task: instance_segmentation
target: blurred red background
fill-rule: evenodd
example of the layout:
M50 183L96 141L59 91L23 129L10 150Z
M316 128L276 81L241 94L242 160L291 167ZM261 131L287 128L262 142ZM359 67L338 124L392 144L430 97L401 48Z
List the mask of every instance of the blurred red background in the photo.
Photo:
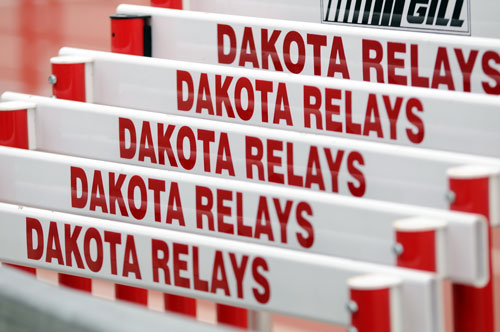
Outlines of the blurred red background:
M124 2L132 4L149 5L150 0L4 0L0 0L0 43L1 47L0 58L0 93L10 91L46 95L51 95L51 87L47 81L50 70L49 58L57 55L59 49L64 46L110 51L110 22L108 16L114 12L117 5Z

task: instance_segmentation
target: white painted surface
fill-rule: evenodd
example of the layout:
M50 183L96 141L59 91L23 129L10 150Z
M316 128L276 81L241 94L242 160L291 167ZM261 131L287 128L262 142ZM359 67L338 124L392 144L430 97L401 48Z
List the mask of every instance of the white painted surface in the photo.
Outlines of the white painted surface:
M0 208L0 259L8 262L22 264L99 279L194 297L198 297L224 303L277 312L346 326L349 322L349 314L345 308L348 298L347 280L351 277L371 273L384 274L401 279L401 298L404 330L411 332L424 331L437 332L440 324L438 310L440 304L436 281L430 274L386 267L336 258L214 238L84 217L9 205L1 203ZM91 228L103 238L106 232L114 232L125 242L126 237L135 244L140 280L137 272L124 274L120 262L125 258L124 243L116 246L118 266L116 275L112 273L113 262L108 244L104 242L102 263L91 272L85 257L84 269L77 268L74 259L71 267L62 261L54 258L45 259L48 252L44 249L41 259L28 258L27 227L27 218L35 218L39 223L43 232L44 246L51 246L56 237L61 244L61 250L65 250L64 228L81 227L81 235L77 240L77 250L88 253L94 260L100 253L93 244L85 250L84 237ZM215 293L194 289L193 282L189 288L180 287L172 280L168 285L161 272L156 282L153 275L153 239L172 248L176 243L190 249L187 254L180 255L169 252L168 266L172 271L174 256L187 263L186 267L181 267L181 275L191 281L195 262L191 260L194 248L198 249L200 278L210 280L215 255L222 255L230 290L228 295L216 288ZM241 285L242 299L237 296L237 280L231 272L230 254L242 260L246 255L251 263L264 261L268 268L256 268L262 279L257 281L247 269ZM255 293L267 294L262 284L267 284L270 291L268 299L256 300ZM52 228L52 240L48 240L49 224ZM60 233L54 234L55 228Z
M150 111L282 129L333 136L337 136L481 155L500 157L500 99L494 96L437 91L429 89L413 89L405 87L287 74L181 62L69 48L64 48L59 52L64 55L86 55L94 58L94 103L125 107ZM273 91L267 95L267 104L259 92L254 91L253 108L247 114L243 109L249 104L246 90L239 97L235 92L236 82L250 82L254 88L258 81L264 81L273 86ZM216 111L215 86L218 76L221 81L234 77L227 93L234 115L221 106L220 116ZM323 101L317 111L308 112L305 103L315 103L314 98L304 91L317 91ZM391 129L391 119L385 105L386 100L393 109L397 101L401 106L397 120ZM192 103L184 106L182 100L188 100L187 85L182 82L183 75L193 78ZM206 97L206 91L198 96L199 82L206 78L210 87L211 97ZM341 95L340 100L331 99L332 107L327 110L325 106L326 91ZM207 99L206 108L196 102L198 97ZM289 112L281 100L286 91ZM177 82L183 85L180 97L177 92ZM351 133L347 131L348 119L352 122ZM240 115L236 108L236 102L241 103ZM379 122L372 106L376 104Z
M123 14L151 15L153 57L212 64L226 64L231 66L273 70L311 75L414 86L421 86L452 90L500 95L500 84L498 76L500 69L500 56L498 39L485 38L363 28L339 25L319 24L267 19L258 17L247 17L188 11L171 10L146 6L120 5L116 11ZM375 67L370 68L369 76L364 71L371 61L380 64L381 76L377 77ZM464 83L470 71L470 88ZM466 63L472 66L468 70Z
M458 282L481 285L487 281L488 269L487 260L486 221L479 216L393 203L335 195L267 185L133 166L18 149L0 147L0 202L22 205L119 221L268 245L388 265L396 265L396 257L392 249L395 239L394 222L400 219L417 216L441 219L447 222L445 248L448 267L446 277ZM206 212L212 213L212 223ZM88 190L83 190L84 182Z
M447 170L456 166L475 165L473 169L500 169L500 159L384 144L333 137L327 137L259 127L141 111L13 93L3 93L2 100L29 101L36 104L36 137L40 151L108 161L231 179L278 185L373 199L444 209L449 209ZM180 131L192 132L195 139L195 162L191 169L185 168L179 159L189 155L191 150L188 139ZM172 134L167 141L160 138L169 126L173 126ZM173 160L163 150L168 140L172 148ZM261 160L262 173L255 164L249 163L252 159ZM213 139L205 147L204 138L212 135ZM135 140L131 139L131 132L135 132ZM123 134L123 149L119 133ZM145 144L145 149L140 149L141 141ZM281 176L283 180L275 180L276 176ZM131 155L127 156L125 151L130 151ZM251 156L262 155L259 159ZM330 166L336 162L340 166ZM178 145L179 140L185 143ZM250 148L251 157L247 152Z

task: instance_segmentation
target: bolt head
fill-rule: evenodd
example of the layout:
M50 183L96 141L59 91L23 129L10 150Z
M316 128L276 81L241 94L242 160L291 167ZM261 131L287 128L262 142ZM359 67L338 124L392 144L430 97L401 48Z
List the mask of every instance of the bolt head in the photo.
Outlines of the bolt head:
M446 194L446 199L449 204L451 204L455 202L456 198L456 194L452 191L448 191Z
M357 303L351 300L347 302L346 306L347 310L351 313L354 313L358 311L358 307Z
M394 254L398 256L402 254L404 252L404 248L402 244L400 243L395 243L392 248Z
M54 84L58 83L57 82L57 77L55 75L51 74L48 78L48 82L53 85Z

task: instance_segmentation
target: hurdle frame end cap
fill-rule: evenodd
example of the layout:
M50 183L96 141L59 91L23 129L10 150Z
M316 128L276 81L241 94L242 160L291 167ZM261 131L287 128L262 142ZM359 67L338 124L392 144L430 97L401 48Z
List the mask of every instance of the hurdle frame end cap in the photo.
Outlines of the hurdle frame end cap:
M447 223L445 220L438 219L429 217L412 217L396 220L393 225L396 231L401 232L419 232L432 231L442 229L446 227Z
M500 168L491 166L481 165L466 165L450 168L447 171L447 176L454 179L475 179L488 177L492 176L496 176L500 175Z
M21 101L7 101L3 102L0 102L0 111L12 111L23 110L32 109L36 108L36 104L31 102Z
M85 56L71 55L62 55L60 56L56 56L51 58L50 61L51 64L75 64L86 63L90 63L94 62L94 59L90 57Z
M347 282L350 289L357 290L367 290L365 291L373 290L377 290L390 288L398 286L402 283L402 279L398 277L389 275L377 274L369 274L349 278Z

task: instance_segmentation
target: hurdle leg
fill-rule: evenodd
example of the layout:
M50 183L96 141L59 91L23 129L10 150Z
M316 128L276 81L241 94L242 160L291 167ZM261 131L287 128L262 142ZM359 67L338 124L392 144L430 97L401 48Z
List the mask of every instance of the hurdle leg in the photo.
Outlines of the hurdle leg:
M408 218L399 220L394 223L395 235L395 243L393 250L397 258L397 266L402 267L437 273L441 277L444 273L445 268L444 245L444 236L443 232L446 226L446 221L425 218Z
M401 327L400 296L400 279L381 275L365 275L348 279L348 286L350 290L350 300L346 305L346 309L351 313L351 326L348 331L367 332L401 332Z
M481 288L458 284L452 284L454 316L454 332L470 332L474 331L495 332L494 297L494 287L493 268L491 256L492 251L491 234L491 228L500 224L500 169L472 166L455 167L448 170L450 197L450 209L456 211L475 213L483 215L488 220L490 228L488 237L490 254L489 262L490 272L488 285Z
M111 22L111 52L116 53L141 56L151 56L151 30L148 22L149 16L145 15L128 15L116 14L110 16Z
M395 242L393 246L393 253L397 256L396 265L400 267L436 273L437 276L442 278L446 274L445 238L444 233L446 230L446 221L429 218L417 218L406 218L398 220L394 223L395 237ZM441 284L443 297L446 299L451 299L449 292L445 292L445 283ZM445 301L443 301L441 310L444 312L445 307L447 312L451 312L451 308L444 305Z
M34 149L36 148L34 128L34 116L36 105L32 103L16 102L7 102L3 103L0 103L0 145L16 148L25 149ZM4 263L5 265L10 266L29 273L36 276L36 269L34 268L16 265L14 264Z
M142 56L151 56L151 32L147 21L149 16L133 15L111 15L111 31L112 35L111 42L111 49L113 53L117 53ZM192 317L196 317L196 300L191 298L168 294L164 294L164 304L167 311L181 314ZM133 287L120 285L116 285L116 298L126 300L135 299L139 301L131 300L135 303L140 303L144 297L145 290ZM147 292L146 297L147 302Z
M56 98L84 102L92 100L91 76L90 78L92 67L91 68L92 59L77 57L55 57L51 59L52 73L49 77L49 82L53 87L53 94ZM59 284L73 289L91 293L92 291L92 279L59 273L58 278Z

